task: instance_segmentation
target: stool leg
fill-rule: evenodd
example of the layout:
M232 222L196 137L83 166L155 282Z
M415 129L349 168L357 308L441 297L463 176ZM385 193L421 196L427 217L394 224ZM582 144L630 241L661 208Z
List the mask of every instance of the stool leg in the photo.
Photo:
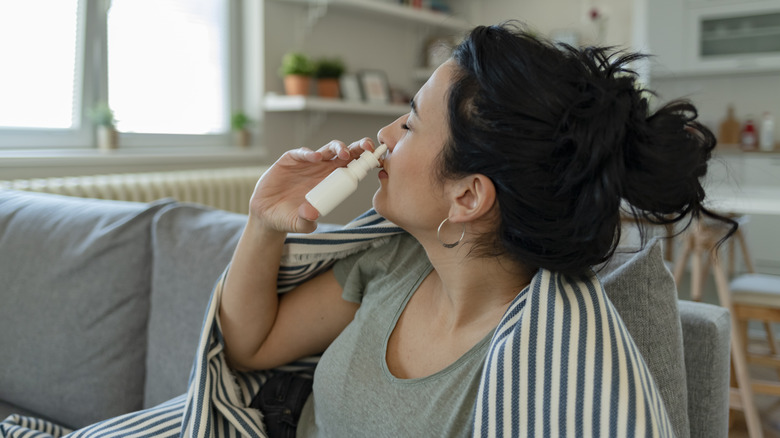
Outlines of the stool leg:
M683 245L682 252L680 256L674 266L674 277L675 283L679 286L681 283L683 273L689 258L691 254L692 247L691 240L690 236L687 236Z
M738 317L738 320L740 335L743 341L743 345L745 348L745 354L747 354L749 347L749 335L748 337L749 319L742 319Z
M702 256L703 263L702 264L702 271L700 275L701 281L701 285L702 291L706 284L710 274L710 268L713 263L718 263L718 259L712 256L711 252L708 251L707 253L703 253ZM705 260L706 255L710 256Z
M730 239L726 243L728 246L729 257L728 264L728 270L727 274L728 278L732 278L734 274L735 268L735 243Z
M700 251L694 251L691 264L691 301L701 301L703 286L703 280L702 276L703 272L703 263L704 253Z
M773 331L772 324L768 321L763 321L763 324L770 353L773 358L777 358L777 350L775 337ZM775 368L776 373L780 379L780 368Z
M733 391L734 389L739 387L736 376L734 364L733 355L731 355L730 362L730 391ZM742 410L732 406L731 399L729 405L729 414L728 429L731 430L735 423L735 413Z
M752 273L756 273L750 256L747 247L746 241L743 233L738 229L735 234L735 238L736 237L741 250L745 265L746 265L747 272Z
M672 224L666 224L665 227L666 234L664 242L665 244L665 259L669 262L673 262L674 260L674 225Z
M732 328L730 336L731 342L731 353L734 373L737 381L741 404L747 425L749 436L753 438L763 438L763 431L760 419L753 395L752 384L750 378L745 355L746 349L744 344L742 331L731 302L728 280L722 267L717 260L717 255L713 252L713 259L717 262L713 264L713 271L716 282L716 288L721 305L729 310Z
M777 355L776 343L771 323L768 321L764 321L763 323L770 351L773 356Z

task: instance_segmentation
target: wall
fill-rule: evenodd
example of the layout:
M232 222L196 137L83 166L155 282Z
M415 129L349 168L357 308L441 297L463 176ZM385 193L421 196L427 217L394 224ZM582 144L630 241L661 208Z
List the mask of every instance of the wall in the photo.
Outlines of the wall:
M293 48L315 56L341 55L352 72L365 68L377 68L385 71L391 84L401 88L413 95L422 84L411 75L409 65L420 66L422 57L421 42L429 36L428 31L418 26L383 20L350 12L328 13L307 27L307 9L299 6L266 1L260 14L264 14L263 57L267 61L262 73L264 92L283 93L282 80L276 72L282 55ZM543 34L564 29L574 29L580 36L583 43L603 42L624 46L632 42L631 27L632 2L621 0L527 0L520 2L513 0L455 0L450 2L456 14L466 17L472 24L495 24L511 18L521 19ZM366 137L374 138L381 127L393 121L396 117L384 117L335 114L307 114L265 113L263 141L272 160L288 149L303 146L316 148L333 139L339 139L347 142ZM358 192L329 216L327 221L342 223L369 209L371 196L378 186L376 179L370 176L360 185ZM602 36L588 17L590 7L597 7L607 15Z
M519 19L547 36L557 31L566 30L575 30L579 35L581 44L603 44L627 47L632 44L632 18L634 1L618 0L487 0L480 3L480 7L475 10L475 20L485 24L494 24L510 19ZM589 12L594 7L603 13L606 18L601 33L597 24L589 18Z
M283 94L283 82L277 71L283 56L289 50L300 50L314 57L338 55L343 59L351 74L362 69L378 69L385 72L391 85L400 88L412 96L422 84L414 78L411 66L420 66L422 57L421 42L427 38L427 30L416 25L408 25L373 15L339 9L327 13L306 29L307 9L296 5L266 1L265 6L264 54L266 61L264 69L264 87L266 92ZM366 137L376 140L379 129L395 120L396 116L378 116L332 113L266 113L264 117L264 143L272 160L288 150L303 146L315 149L334 139L348 143ZM358 191L324 220L329 222L345 223L370 208L372 195L380 186L373 172L358 186Z
M650 85L659 93L659 97L664 101L681 96L688 98L694 102L699 109L701 121L716 132L719 124L725 117L728 105L733 104L738 119L743 120L747 117L752 115L756 124L764 111L771 111L777 120L780 115L780 72L771 73L689 77L653 78ZM780 138L775 131L776 142Z

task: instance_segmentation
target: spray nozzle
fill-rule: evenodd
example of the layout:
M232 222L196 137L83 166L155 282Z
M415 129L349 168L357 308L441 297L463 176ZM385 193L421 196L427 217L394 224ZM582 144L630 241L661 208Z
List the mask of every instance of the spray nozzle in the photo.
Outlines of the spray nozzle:
M386 153L388 149L387 145L383 143L377 147L373 153L374 157L378 160Z

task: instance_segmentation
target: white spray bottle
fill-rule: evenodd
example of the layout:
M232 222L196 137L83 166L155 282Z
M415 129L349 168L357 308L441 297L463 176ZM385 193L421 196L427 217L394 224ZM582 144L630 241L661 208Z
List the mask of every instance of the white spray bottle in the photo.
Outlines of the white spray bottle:
M387 146L381 143L374 152L364 151L359 158L352 161L345 167L338 168L305 195L305 199L324 217L356 190L359 182L366 176L369 170L380 166L379 158L387 151Z

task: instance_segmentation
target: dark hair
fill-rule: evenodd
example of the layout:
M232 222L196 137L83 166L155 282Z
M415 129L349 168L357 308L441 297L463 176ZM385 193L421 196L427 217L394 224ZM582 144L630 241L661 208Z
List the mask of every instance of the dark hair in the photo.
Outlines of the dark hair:
M552 43L530 35L511 24L475 28L454 51L455 71L449 94L448 118L451 136L438 160L441 177L455 177L477 173L490 177L496 188L500 214L498 234L481 238L479 251L485 254L507 254L532 269L540 267L569 274L579 274L611 257L620 238L621 203L627 202L626 212L654 223L665 224L704 215L731 223L732 234L737 224L708 210L702 205L705 195L700 179L704 176L716 140L709 130L696 121L697 112L692 103L678 99L651 113L648 101L649 92L638 88L637 75L628 67L630 63L642 59L644 55L616 52L608 48L576 48Z

